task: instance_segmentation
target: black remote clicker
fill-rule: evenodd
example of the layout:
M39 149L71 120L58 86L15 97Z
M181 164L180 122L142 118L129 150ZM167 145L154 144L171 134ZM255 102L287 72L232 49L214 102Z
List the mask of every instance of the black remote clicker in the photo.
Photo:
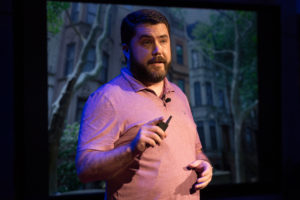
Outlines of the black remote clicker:
M164 132L167 128L169 123L172 118L172 117L171 115L165 123L163 122L162 121L157 124L157 126L159 126Z

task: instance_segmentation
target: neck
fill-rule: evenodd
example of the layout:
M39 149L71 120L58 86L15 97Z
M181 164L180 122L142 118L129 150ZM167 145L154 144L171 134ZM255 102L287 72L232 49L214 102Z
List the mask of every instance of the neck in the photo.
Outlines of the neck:
M148 88L152 90L156 93L157 96L161 97L163 94L164 84L164 80L161 81L157 83L152 84L148 84L146 85L147 87Z
M146 82L135 75L132 71L130 67L129 66L129 71L130 71L133 77L141 82L148 88L154 91L157 96L160 97L163 95L164 89L164 79L161 81L157 83Z

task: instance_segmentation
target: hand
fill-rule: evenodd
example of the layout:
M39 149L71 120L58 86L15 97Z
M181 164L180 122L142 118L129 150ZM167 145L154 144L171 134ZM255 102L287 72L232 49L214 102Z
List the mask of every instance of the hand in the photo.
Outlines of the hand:
M198 176L199 177L194 185L194 189L196 190L205 188L210 182L211 182L213 173L213 169L210 163L206 161L202 160L195 160L195 161L191 163L188 165L188 169L193 169L197 172Z
M156 125L160 122L163 121L163 117L159 117L159 118L154 119L141 126L136 136L133 140L130 145L131 146L131 150L135 153L140 153L145 151L148 146L150 146L154 147L161 144L163 139L166 138L166 133L159 127Z

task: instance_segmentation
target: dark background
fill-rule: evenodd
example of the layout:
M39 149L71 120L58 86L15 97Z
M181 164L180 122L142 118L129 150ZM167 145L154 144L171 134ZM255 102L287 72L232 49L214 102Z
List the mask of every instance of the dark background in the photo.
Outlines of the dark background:
M258 52L260 116L260 129L258 137L258 141L261 181L256 184L245 184L208 187L201 192L201 199L252 199L256 200L265 199L293 199L298 195L300 160L298 145L300 145L300 48L300 0L202 0L163 0L159 1L153 0L154 5L170 5L216 8L245 9L255 9L258 13ZM0 5L0 30L1 48L0 57L2 71L0 80L1 104L1 122L0 165L1 199L48 199L47 126L47 73L46 0L21 1L13 0L1 0ZM55 198L50 199L101 199L98 194L87 196L74 196ZM127 1L111 1L102 1L122 3Z

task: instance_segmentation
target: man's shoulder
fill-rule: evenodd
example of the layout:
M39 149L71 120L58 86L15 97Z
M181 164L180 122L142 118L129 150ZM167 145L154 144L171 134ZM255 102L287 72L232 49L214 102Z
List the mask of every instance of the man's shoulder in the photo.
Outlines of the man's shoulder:
M119 95L123 92L125 92L128 85L126 81L122 75L121 74L119 75L110 81L101 86L95 91L90 95L90 97L97 96L103 96L109 98L111 98L115 96L117 97Z

